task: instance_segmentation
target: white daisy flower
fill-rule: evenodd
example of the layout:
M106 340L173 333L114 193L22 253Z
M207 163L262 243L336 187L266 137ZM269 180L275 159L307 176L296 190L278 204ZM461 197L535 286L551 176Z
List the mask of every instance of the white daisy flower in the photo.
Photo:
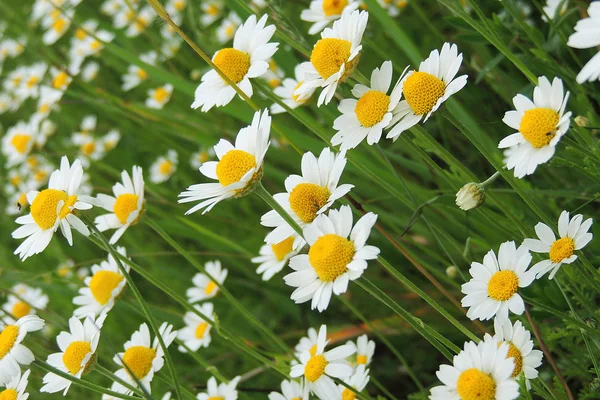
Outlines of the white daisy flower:
M268 60L269 68L260 78L265 81L272 89L274 89L281 85L282 80L285 75L281 68L277 64L274 59Z
M25 346L22 343L28 333L38 331L43 328L45 323L42 319L35 315L27 315L11 325L6 325L0 333L0 383L9 381L13 377L21 373L20 365L26 366L32 363L35 358L32 352Z
M298 240L304 241L297 238L298 234L293 234L279 243L263 245L260 250L260 255L251 259L252 262L256 264L260 264L256 270L257 274L262 274L263 281L267 281L273 277L277 273L281 271L286 265L291 257L295 256L300 250L300 248L294 249L294 243Z
M102 194L97 195L98 205L111 213L98 216L94 222L99 231L103 232L110 229L116 229L109 242L112 244L116 243L126 230L132 225L136 224L145 211L144 182L142 168L133 166L131 178L127 171L122 171L121 175L122 179L122 183L118 182L112 187L114 196Z
M301 354L308 351L312 357L316 354L318 337L318 334L315 328L310 327L307 332L307 336L301 338L298 343L295 347L294 350L297 357Z
M550 19L554 19L565 14L567 10L569 1L567 0L546 0L546 4L543 8L545 15L541 16L544 21L548 21L548 16Z
M170 101L172 94L173 90L173 86L170 84L166 84L153 89L149 89L147 92L148 97L145 103L147 107L155 109L161 109Z
M301 100L299 96L294 94L295 90L300 87L306 78L303 67L300 64L295 67L295 79L289 78L285 78L282 83L282 85L274 89L274 94L281 98L286 105L292 109L294 109L310 101L316 88L314 88L308 92ZM286 112L286 111L280 104L273 104L270 109L272 114L276 114Z
M215 156L214 148L200 148L199 151L192 153L190 159L190 163L191 167L197 170L206 162Z
M298 224L302 228L308 226L320 215L329 209L335 201L347 194L355 185L345 184L338 185L346 164L345 151L336 155L328 148L324 148L317 159L310 151L303 155L301 165L302 175L290 175L285 181L286 192L275 194L274 198ZM265 239L266 244L277 244L295 234L294 229L274 209L261 216L261 222L263 226L274 228ZM297 236L294 248L301 247L304 243L301 237Z
M59 69L53 66L50 66L51 86L55 89L63 91L67 90L67 89L72 81L73 77L69 72L63 69Z
M201 273L197 273L192 280L194 286L186 290L186 295L190 303L194 303L215 297L219 290L217 283L222 286L228 274L228 270L221 267L221 262L217 260L213 261L208 261L205 265L205 270L207 274ZM214 278L217 282L212 281L210 277Z
M357 340L356 345L353 341L349 341L345 344L355 346L356 350L356 365L363 365L370 366L375 350L375 341L369 340L367 335L363 333Z
M344 13L341 18L335 21L332 28L326 28L321 34L321 38L315 45L311 54L310 62L306 62L301 65L306 77L303 83L294 91L294 95L298 96L298 100L302 100L308 97L318 86L323 88L318 99L318 106L329 103L335 93L338 84L345 82L355 69L359 61L359 55L362 48L361 42L368 20L368 12L355 10L356 11Z
M18 94L21 98L37 98L39 95L39 86L48 68L48 65L44 63L37 63L27 68L26 73L23 80L17 90Z
M64 13L56 9L48 15L44 20L42 24L47 30L45 32L42 37L42 41L47 45L52 45L66 33L70 26L74 13L74 9L67 9Z
M184 40L178 35L174 35L173 37L163 40L160 51L163 59L166 60L173 58L179 51Z
M96 78L99 71L100 67L98 63L94 61L89 61L91 62L86 63L81 70L81 77L83 81L87 83L92 81Z
M171 392L166 392L168 393L165 393L161 399L162 400L170 400L171 398Z
M30 214L16 218L16 222L22 225L11 234L14 239L26 238L14 252L23 260L42 251L47 247L55 232L60 228L61 232L71 247L73 243L71 227L86 236L90 235L86 225L74 214L74 210L89 210L96 201L89 196L80 194L79 187L84 173L79 160L75 160L70 166L67 156L62 156L60 168L54 171L50 177L48 188L40 192L31 190L27 195L27 199L30 205Z
M421 120L426 121L445 101L464 87L467 82L467 75L456 77L463 59L462 52L459 55L457 45L445 42L440 52L436 49L431 52L428 58L419 65L418 71L413 70L408 72L402 79L400 86L404 99L396 107L391 124L396 124L385 137L395 140L405 131L418 124Z
M221 22L216 31L216 36L219 43L224 44L234 39L236 32L242 23L242 21L238 14L233 11L231 11Z
M145 6L138 11L136 15L134 15L127 28L124 34L128 37L136 37L140 35L150 24L156 16L155 12L151 6Z
M34 124L38 123L48 117L50 113L54 110L58 108L58 104L62 98L65 92L46 86L40 86L40 95L38 99L36 111L32 118L32 123Z
M370 379L369 375L370 371L365 365L358 365L354 372L352 376L343 379L344 383L356 390L359 393L363 391L367 385ZM343 385L339 383L338 389L342 399L344 400L351 399L356 399L356 393Z
M593 239L593 234L589 230L593 222L592 218L583 221L583 215L577 214L570 219L568 211L563 211L560 216L558 221L559 239L557 240L552 229L543 223L539 223L534 227L539 240L526 238L522 244L533 252L538 253L547 253L549 258L535 264L531 269L536 275L537 280L542 277L550 271L549 278L552 280L563 264L572 264L577 258L574 252L583 248Z
M253 91L250 79L263 75L269 68L268 61L278 49L278 43L269 43L276 29L274 25L265 26L267 19L266 14L257 22L256 15L252 15L236 31L232 48L225 48L218 51L213 57L212 61L219 69L224 74L244 92L248 97L252 97ZM215 106L225 106L237 95L233 87L228 85L215 70L211 69L207 74L203 75L201 84L196 88L195 99L191 106L194 110L202 106L201 111L206 112Z
M455 400L468 399L491 400L511 400L519 398L519 385L511 376L515 367L515 363L513 357L507 358L509 347L506 343L499 345L489 341L481 341L478 345L473 342L466 342L462 351L453 358L453 365L442 364L436 374L443 385L431 388L430 400Z
M33 124L20 121L8 129L2 140L2 152L7 158L6 166L7 168L24 162L37 140L38 133L36 128Z
M13 376L6 382L4 390L0 390L0 399L15 400L27 400L29 397L29 395L26 391L28 384L28 378L31 371L27 370L22 376L19 370L19 373Z
M87 133L74 133L71 139L74 145L78 146L79 149L78 158L86 169L90 166L90 160L97 160L102 159L105 155L105 150L100 140L97 139L92 135L86 132Z
M207 391L203 393L199 393L197 396L197 400L207 400L216 398L226 400L237 400L238 394L236 387L241 377L237 376L228 383L223 383L217 384L216 378L212 377L207 381Z
M12 287L12 292L15 294L9 294L7 298L7 302L2 306L2 310L7 314L3 318L4 322L11 324L16 322L13 318L19 319L29 315L35 315L38 310L45 310L49 300L47 295L39 288L33 288L25 284L20 283Z
M91 371L96 362L97 356L96 352L100 338L101 329L106 316L105 314L96 320L90 317L86 318L83 323L76 317L69 318L69 332L63 331L57 337L57 342L60 352L48 355L47 363L59 370L79 379L85 374ZM39 391L43 393L56 393L62 391L65 397L72 383L72 381L50 372L44 376L43 381L44 385Z
M303 381L310 391L316 395L320 400L338 400L342 397L332 377L342 379L349 377L353 374L353 368L344 360L353 354L355 349L351 346L346 345L342 345L325 352L325 346L329 343L326 339L327 331L326 325L322 325L320 328L317 341L317 347L314 355L307 351L305 351L299 355L300 363L292 366L290 376L293 378L303 377Z
M311 301L311 309L317 309L320 313L328 307L332 294L339 295L346 292L349 281L358 279L367 268L367 261L376 259L380 251L377 247L365 244L377 219L377 215L373 213L368 213L361 217L353 227L353 218L351 208L343 205L339 210L330 210L328 215L322 214L317 217L314 222L303 229L304 237L310 247L308 254L297 255L290 260L290 267L295 271L285 276L284 280L287 285L298 288L290 296L297 304Z
M212 326L205 320L193 312L186 312L184 319L186 326L178 331L178 339L182 341L193 353L203 346L205 348L209 346L211 342L211 337L210 333ZM213 304L209 302L206 302L200 305L195 305L194 308L204 315L214 320L215 317ZM183 346L179 346L178 350L184 353L188 351Z
M75 265L74 261L70 259L67 259L67 260L63 262L57 267L56 272L59 277L65 279L71 278L73 275L73 269Z
M346 150L354 148L366 138L369 145L379 142L384 129L389 129L392 125L393 116L402 95L401 78L397 81L390 94L387 94L390 88L393 73L391 61L385 61L380 68L374 69L371 76L371 88L361 84L356 84L351 92L357 99L342 99L337 109L343 114L334 121L333 127L338 132L332 137L331 142L333 146L340 145L340 150Z
M157 337L152 341L149 329L145 322L139 328L124 345L125 353L119 353L114 357L114 361L119 365L124 367L115 372L115 375L123 380L132 386L137 387L136 378L149 393L151 390L151 382L155 374L160 371L164 365L164 352ZM165 322L159 327L159 332L166 347L169 347L177 335L177 332L172 330L173 326ZM132 393L129 389L117 382L113 382L111 390L128 395ZM128 370L129 369L136 379L131 376ZM128 369L123 366L127 365Z
M105 150L108 151L113 150L119 142L121 138L120 132L115 129L113 129L106 133L102 138L101 141Z
M206 27L210 25L217 20L221 16L224 5L222 0L209 0L201 3L201 9L203 13L200 18L200 22L202 26Z
M575 32L569 37L567 45L570 47L579 49L594 48L600 45L600 35L598 35L598 25L600 21L600 3L594 1L590 3L587 11L588 17L578 21L575 27ZM589 60L576 77L577 82L581 84L585 82L592 82L600 79L600 51Z
M108 313L113 307L117 298L123 290L127 282L113 256L109 254L107 260L103 261L99 264L95 264L91 267L92 277L88 276L84 278L85 287L79 289L79 295L73 299L73 304L80 306L72 312L75 317L80 318L90 316L94 318ZM126 256L126 249L120 246L115 250L122 255ZM121 263L127 272L131 269L126 263Z
M210 211L213 207L221 201L232 197L237 198L242 197L250 193L263 176L263 160L270 144L269 140L271 124L271 117L267 110L255 112L251 125L240 130L235 141L235 146L225 139L221 139L214 147L215 153L219 161L207 161L200 168L200 172L205 176L211 179L218 180L218 183L203 183L190 186L183 192L179 194L179 203L202 201L187 211L186 215L204 209L203 214Z
M132 64L128 66L127 73L122 76L122 91L128 91L138 86L144 81L148 79L149 75L144 69ZM140 60L147 64L153 66L157 64L158 54L154 51L150 51L139 56Z
M169 149L166 156L161 156L151 165L150 170L150 181L153 183L162 183L168 180L176 171L178 163L178 155L175 150Z
M526 246L522 245L517 248L514 241L510 241L501 244L499 249L498 258L492 249L484 256L483 263L473 262L469 271L472 277L470 281L462 285L461 289L464 296L461 302L463 307L469 308L466 315L471 319L488 320L496 316L501 324L508 319L509 310L515 314L520 315L524 312L525 306L522 298L517 289L529 286L535 278L535 271L527 270L532 259L531 255Z
M268 400L308 400L308 386L303 385L303 382L298 382L294 380L285 380L281 382L281 393L272 391L268 396Z
M344 12L348 12L356 10L360 6L360 1L350 0L312 0L308 9L303 9L300 18L304 21L313 22L308 32L311 35L319 33L332 22L338 20Z
M509 170L514 168L514 176L520 178L533 173L539 165L545 163L554 155L555 147L569 128L571 112L564 113L569 96L569 91L564 95L563 82L555 77L551 85L546 77L539 77L538 84L534 90L533 101L520 94L516 95L513 99L515 110L506 112L502 122L519 131L501 139L498 147L502 149L515 147L515 151L510 153L506 165Z

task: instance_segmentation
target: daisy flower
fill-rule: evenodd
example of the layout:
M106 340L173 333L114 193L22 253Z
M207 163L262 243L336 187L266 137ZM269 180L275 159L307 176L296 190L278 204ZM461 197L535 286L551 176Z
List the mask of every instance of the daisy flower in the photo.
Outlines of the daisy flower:
M365 365L359 365L354 372L352 376L343 379L344 383L356 390L359 393L363 391L367 385L370 379L369 375L370 371ZM343 385L339 383L338 388L339 392L343 400L350 399L356 399L356 393Z
M74 14L74 9L69 9L63 12L55 8L43 21L42 25L47 29L41 38L45 45L51 45L53 44L64 35L69 28Z
M538 253L547 253L549 258L535 264L531 269L536 275L538 279L550 271L549 278L552 280L563 264L572 264L577 258L574 252L583 248L593 239L593 234L588 232L593 222L591 218L583 221L583 215L577 214L570 219L568 211L563 211L560 216L558 221L559 239L557 240L552 229L543 223L538 223L534 228L539 239L525 239L523 245L533 252Z
M304 385L321 400L336 400L340 398L340 394L336 384L332 378L336 378L343 379L349 377L353 374L353 368L344 360L353 354L355 349L351 346L346 345L342 345L325 352L325 346L329 343L326 339L327 329L326 325L322 325L319 330L316 349L314 354L305 351L299 355L300 363L292 366L290 376L293 378L303 377Z
M89 61L91 62L86 63L81 70L81 77L83 81L87 83L92 81L96 78L99 71L100 67L98 63L94 61Z
M293 234L279 243L263 245L260 250L260 255L251 259L252 263L260 264L256 270L257 274L262 274L262 279L267 282L274 275L282 270L288 262L290 258L296 255L300 250L300 248L294 249L294 243L298 240L304 241L295 234Z
M469 399L492 400L511 400L519 398L519 384L511 377L515 367L515 363L512 357L507 358L509 347L506 343L499 345L490 341L481 341L478 345L473 342L466 342L462 351L453 358L453 365L442 364L436 374L442 385L431 388L430 400L452 400Z
M268 396L268 400L289 400L308 399L308 387L303 385L303 382L299 382L292 380L285 380L281 382L281 393L272 391Z
M121 175L122 179L122 183L118 182L112 187L114 196L102 194L97 195L98 205L111 213L98 216L94 222L99 231L103 232L110 229L116 229L109 242L112 244L116 243L126 230L132 225L136 224L145 211L144 182L142 167L133 166L131 178L127 171L122 171Z
M178 163L178 155L175 150L169 149L166 156L161 156L151 165L150 170L150 181L153 183L162 183L168 180L176 171Z
M400 86L404 100L400 101L394 111L394 115L391 124L396 124L385 137L397 140L401 133L416 125L422 120L427 121L432 114L449 98L463 88L467 82L467 75L463 75L457 78L456 76L463 60L463 55L458 53L456 44L444 43L441 52L436 49L432 51L427 59L420 63L418 71L413 70L408 72L402 79Z
M63 69L59 69L52 66L50 68L50 74L52 79L51 82L51 86L55 89L63 91L67 90L67 89L72 81L73 77L69 72Z
M76 160L70 166L67 156L62 156L60 168L54 171L50 177L48 188L41 191L30 191L27 195L27 199L30 205L30 214L16 218L16 222L22 225L11 234L14 239L26 238L14 252L23 260L42 251L47 247L55 232L60 228L61 232L71 247L73 243L71 227L86 236L90 235L86 225L74 214L74 210L89 210L96 201L92 197L78 193L83 173L80 161Z
M121 136L118 130L114 129L108 132L102 137L101 141L105 150L108 151L113 150L119 142L121 138Z
M311 327L307 332L307 336L301 338L297 344L294 349L296 356L298 356L304 352L308 351L312 357L316 354L317 347L318 335L317 330Z
M27 69L23 80L20 85L18 89L18 95L22 98L37 98L39 95L39 86L48 68L47 64L43 63L36 63Z
M206 162L215 156L214 148L200 148L200 150L191 154L190 163L191 167L197 170Z
M35 315L27 315L10 325L6 325L0 333L0 383L9 381L13 377L21 373L20 365L28 365L32 363L35 358L32 352L26 347L22 343L28 333L38 331L43 328L45 323L42 319Z
M163 40L160 51L163 59L166 60L173 58L177 54L181 47L183 40L179 35L174 35L173 37Z
M548 18L553 19L557 17L562 16L566 13L568 5L568 0L547 0L546 4L543 8L543 12L546 14L542 16L543 21L548 21Z
M580 49L593 48L600 45L600 37L597 33L597 27L600 20L600 3L596 2L591 2L587 11L588 17L578 21L575 27L575 32L569 37L567 45L571 47ZM587 62L577 76L577 82L581 84L587 81L592 82L600 79L600 51Z
M207 161L200 167L200 171L204 176L218 181L218 183L203 183L189 186L186 191L179 194L179 203L202 201L187 211L186 215L204 209L203 214L210 211L213 207L221 201L230 198L240 198L252 192L256 184L260 182L263 172L263 160L270 144L269 140L271 124L271 117L267 110L255 112L251 125L240 130L236 138L235 146L225 139L221 139L213 148L219 161Z
M515 151L510 153L506 165L509 170L514 168L514 176L520 178L533 173L539 165L545 163L554 155L555 147L569 128L571 112L564 113L569 96L569 91L564 95L563 82L558 78L554 78L552 85L546 77L538 77L538 85L534 90L533 101L520 94L516 95L513 99L515 110L506 112L502 122L518 131L501 140L498 147L502 149L515 147Z
M126 37L136 37L140 35L150 24L155 17L156 13L151 6L145 6L137 12L130 21L125 33Z
M241 377L237 376L228 383L220 383L219 385L214 377L209 378L207 385L207 391L197 395L197 400L207 400L216 398L226 400L237 400L238 394L236 387Z
M47 295L39 288L33 288L25 284L17 284L12 289L13 294L8 294L7 301L2 307L7 316L3 318L7 323L14 323L15 321L12 317L16 318L17 320L28 315L35 315L38 310L45 310L49 300Z
M90 316L95 318L101 315L107 314L113 307L117 298L123 290L127 282L113 256L109 253L107 261L103 261L99 264L94 264L91 268L92 276L85 277L84 282L86 287L79 289L79 295L73 299L73 304L80 306L72 312L75 317L80 318ZM115 250L122 255L126 256L126 249L120 246ZM129 272L130 268L126 263L122 263L126 271Z
M201 3L201 9L203 13L200 18L200 22L202 26L206 27L210 25L218 19L221 15L224 5L222 0L209 0Z
M60 352L48 355L47 363L59 370L79 379L84 375L91 371L96 362L97 356L96 352L100 338L101 329L106 316L104 315L95 320L90 317L86 318L83 323L76 317L69 318L69 332L63 331L57 337L57 342ZM43 381L44 385L39 392L54 393L62 391L65 397L72 383L72 381L50 372L44 376Z
M309 8L302 11L300 18L304 21L311 22L313 23L309 29L308 34L313 35L319 33L332 22L337 20L341 17L343 13L355 10L359 7L361 1L349 0L313 0L310 4Z
M161 109L170 101L173 89L173 86L170 84L165 84L154 89L150 89L147 91L148 97L145 103L147 107L155 109Z
M256 15L251 15L239 28L235 34L233 47L221 49L214 55L212 60L216 67L244 92L248 97L252 97L253 91L250 79L263 75L269 68L268 61L278 49L278 43L269 43L276 29L274 25L265 26L267 19L266 14L257 22ZM196 88L195 99L191 106L194 110L202 106L201 111L206 112L215 106L224 106L233 100L236 94L234 88L228 85L214 69L203 75L201 84Z
M151 382L155 374L161 370L164 364L164 352L157 337L152 341L148 326L144 322L140 327L124 345L125 353L119 353L114 357L114 361L119 365L123 367L115 372L115 375L131 385L137 387L136 378L142 384L149 393L151 389ZM177 332L172 330L173 326L165 322L159 327L159 332L166 347L170 345L177 336ZM112 385L112 390L127 395L133 394L131 391L116 381ZM127 369L129 369L136 379L132 377Z
M86 133L74 133L71 139L74 145L78 146L79 150L78 157L84 167L88 168L90 165L90 160L97 160L102 159L105 155L105 151L104 147L100 141L90 134Z
M355 346L356 350L356 365L370 365L375 351L375 341L369 340L367 335L363 333L357 340L356 345L353 341L349 341L345 344Z
M376 259L380 251L377 247L365 244L377 219L377 215L373 213L368 213L361 217L354 226L352 212L350 206L343 206L338 210L331 210L328 215L321 214L314 222L303 229L304 237L310 247L308 254L297 255L290 260L290 267L295 271L285 276L284 281L288 285L296 288L291 297L297 304L311 301L311 309L317 309L320 313L328 307L332 294L338 295L346 292L349 281L358 279L367 268L367 261Z
M301 65L306 77L302 84L293 92L302 101L318 87L323 87L318 99L318 106L329 103L335 93L338 84L346 81L358 64L360 52L362 48L361 42L368 20L368 12L355 10L356 11L344 13L341 18L335 21L332 28L326 28L321 34L322 38L315 45L311 53L310 62L306 62Z
M215 279L219 285L223 285L228 273L228 270L221 267L220 261L216 260L214 261L210 261L205 264L205 270L206 274L202 273L197 273L192 280L194 286L186 290L186 295L190 303L194 303L215 297L219 290L218 285L211 279Z
M324 148L317 159L310 151L303 155L301 165L302 175L290 175L285 181L286 192L275 194L274 198L299 225L303 228L310 224L320 215L330 208L334 202L348 193L355 186L350 184L338 184L346 164L345 151L336 155L328 148ZM267 236L265 240L266 244L277 244L294 235L295 231L274 209L261 216L261 222L263 226L274 228ZM301 247L304 243L301 237L297 236L294 248Z
M232 10L221 22L216 31L216 36L219 43L224 44L228 42L233 39L237 30L241 26L242 22L241 18Z
M123 82L121 87L123 91L128 91L140 85L143 81L147 80L149 76L147 72L142 68L136 65L128 65L127 73L122 76L122 80ZM154 66L156 63L158 58L158 54L154 51L150 51L139 56L140 60L149 65Z
M6 382L4 390L0 390L0 399L15 400L26 400L29 398L29 394L25 392L27 388L28 384L28 378L30 374L30 370L27 370L22 376L19 371L19 373L13 376Z
M38 99L36 111L32 118L32 123L34 124L38 123L48 117L50 113L54 110L58 108L58 104L62 98L65 92L46 86L41 86L40 89L40 95Z
M295 90L300 87L306 78L306 74L300 64L296 66L294 71L295 75L295 79L289 78L285 78L282 83L282 85L274 89L274 94L281 98L282 100L289 108L293 109L297 108L306 103L311 99L316 88L314 88L308 92L301 100L299 96L294 94ZM270 109L272 114L276 114L286 112L286 111L280 104L273 104Z
M13 126L8 129L2 140L2 153L7 157L6 167L10 167L22 163L28 156L37 140L38 133L36 128L31 123L27 123L23 121L19 121Z
M380 68L374 69L371 76L371 88L361 84L354 86L352 93L357 99L342 99L337 109L343 114L335 120L333 126L337 133L332 137L331 142L333 146L340 145L340 150L346 150L354 148L367 137L367 143L371 145L378 143L384 130L391 127L394 113L402 95L401 78L397 81L390 94L387 94L390 88L393 73L391 61L385 61Z
M211 337L210 333L212 325L195 313L193 312L187 312L184 316L185 327L179 330L177 336L188 348L194 352L203 347L205 348L209 346L211 342ZM215 319L213 304L209 302L206 302L200 305L195 305L194 308L204 315L214 320ZM181 352L186 353L187 351L185 347L179 345L178 350Z
M532 259L531 255L527 247L523 245L516 248L514 240L500 244L498 258L492 249L484 256L483 263L473 262L469 271L472 277L470 281L462 285L461 289L464 296L461 302L463 307L469 308L466 315L472 320L488 320L496 316L501 324L508 319L509 310L515 314L520 315L524 312L524 303L517 289L529 286L535 277L535 271L527 270Z
M277 64L274 59L268 60L269 68L261 77L262 81L263 80L273 89L281 85L282 80L284 76L284 72L281 69Z

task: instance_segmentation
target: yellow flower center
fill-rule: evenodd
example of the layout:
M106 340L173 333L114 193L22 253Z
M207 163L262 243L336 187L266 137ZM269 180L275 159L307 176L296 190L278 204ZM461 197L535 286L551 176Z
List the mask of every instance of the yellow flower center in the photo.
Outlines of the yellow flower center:
M225 154L218 163L216 169L216 174L219 181L224 187L236 182L239 182L244 175L250 170L257 167L257 165L255 157L249 153L241 150L231 150Z
M511 342L502 342L497 344L499 348L502 343L508 343L509 347L506 358L513 357L515 365L512 376L514 378L518 377L522 371L523 365L523 359L521 351Z
M148 23L148 22L146 19L142 18L137 18L135 21L135 26L139 32L140 31L144 30L147 27Z
M311 358L306 364L304 374L305 378L310 382L315 382L324 374L326 366L328 365L328 362L323 355L316 355L311 357Z
M148 73L144 70L140 68L140 69L137 70L136 75L142 80L146 80L148 77Z
M180 0L179 1L175 1L174 4L175 8L179 11L181 11L183 10L185 6L185 2Z
M48 175L48 174L46 171L40 170L35 173L34 178L36 181L40 182L46 179Z
M317 345L315 344L313 344L309 350L309 352L311 356L315 356L317 349Z
M367 356L358 354L356 358L356 363L359 365L363 364L367 364L368 359Z
M324 0L322 6L324 14L328 17L334 15L340 15L345 7L347 6L348 2L347 0Z
M22 180L20 176L19 175L15 175L10 178L10 183L15 186L17 186L21 181Z
M212 396L208 397L208 400L224 400L224 397L220 396Z
M17 400L17 394L16 390L12 389L6 389L0 393L0 400Z
M549 257L552 262L557 263L561 262L564 259L569 257L573 255L575 249L575 245L573 240L568 237L564 237L554 242L550 248Z
M102 46L101 42L97 40L94 40L90 45L91 49L93 50L97 50L101 48Z
M85 30L81 28L77 28L75 32L75 34L76 38L80 40L84 40L87 36L87 34Z
M355 400L356 398L356 393L355 393L347 388L344 388L343 392L342 393L342 400Z
M504 270L495 273L488 282L488 295L492 298L499 301L506 301L512 297L512 295L516 293L518 289L518 276L512 271L508 270Z
M496 392L496 384L493 378L476 368L471 368L462 372L457 381L457 392L462 400L494 400Z
M207 161L208 161L209 157L208 153L205 151L203 151L199 153L198 156L200 162L203 163Z
M197 339L202 339L204 336L209 325L205 322L199 323L195 331L195 335Z
M89 285L92 295L99 304L104 305L108 303L112 296L114 291L124 278L118 273L112 271L102 270L94 274Z
M30 314L31 310L31 306L23 301L18 301L13 307L11 312L14 317L15 315L16 319L19 319Z
M162 87L159 87L155 89L153 96L154 98L157 102L162 103L166 101L169 95L169 91Z
M90 156L95 150L96 146L94 142L92 141L93 142L89 142L81 146L80 151L86 156Z
M232 25L230 25L226 27L225 31L225 35L229 37L232 36L233 36L235 27Z
M67 277L67 276L70 272L70 268L65 266L58 269L57 273L59 276L59 277L63 278Z
M345 238L335 234L327 234L317 239L310 248L308 253L310 262L321 281L332 282L347 271L347 265L351 262L355 252L355 248L353 243Z
M167 175L171 173L173 169L173 164L172 162L168 160L165 160L160 164L159 169L160 174L165 175Z
M53 22L52 26L51 26L54 31L60 34L61 33L65 30L67 23L67 21L66 20L62 18L58 18Z
M52 82L52 86L57 89L60 89L67 85L68 80L69 76L65 71L61 71L53 80Z
M268 80L268 83L271 88L275 88L279 86L281 82L280 79L276 78L275 78Z
M138 195L134 194L126 193L128 194L123 194L117 197L114 205L113 210L119 221L123 224L127 223L127 220L131 212L137 210L138 201L139 199Z
M127 349L123 357L123 363L126 364L129 369L138 380L143 379L148 374L152 367L152 363L156 356L156 352L153 348L149 348L144 346L133 346Z
M403 93L406 100L415 115L423 115L431 111L437 102L444 94L445 90L445 83L433 75L425 72L419 72L417 71L412 74L405 80L403 88Z
M346 64L346 70L353 69L348 61L351 53L351 42L345 40L334 38L325 38L318 41L313 48L311 55L311 62L321 77L326 80L335 73L339 72L342 65ZM351 71L347 71L348 75Z
M17 202L21 207L24 207L28 205L28 203L26 195L27 193L26 194L25 192L21 194Z
M73 375L77 374L84 366L82 364L85 358L92 352L90 342L80 341L75 341L70 344L66 350L63 355L63 362L68 371Z
M311 223L316 217L319 210L327 204L330 194L328 188L311 183L300 183L294 187L289 196L290 207L301 220L306 223Z
M4 329L0 335L0 361L8 354L15 344L19 332L19 328L15 325L7 325Z
M52 20L54 20L60 16L60 9L56 8L51 12L50 16Z
M22 79L22 77L18 76L16 78L15 76L12 80L14 86L19 86L20 83Z
M28 145L32 138L30 135L24 134L17 134L12 137L10 142L13 147L21 154L25 154L27 150Z
M64 219L71 211L70 207L74 205L77 200L77 196L68 196L64 191L53 189L45 189L37 195L31 206L31 215L38 226L42 229L48 229L53 227L57 218ZM64 201L64 204L57 216L57 209L59 201Z
M301 96L293 93L304 83L304 81L300 81L295 87L292 92L292 98L295 102L299 104L303 104L307 102L310 98L311 97L306 97L302 99L298 98Z
M557 125L559 121L559 114L554 110L546 108L533 108L525 112L521 120L519 130L525 139L535 148L540 148L549 144L552 139L556 134Z
M220 14L219 13L220 9L214 4L210 4L206 10L206 13L212 16Z
M400 8L404 8L406 7L408 3L407 0L399 0L396 2L396 6Z
M50 107L49 104L45 103L38 108L38 112L42 114L44 114L48 112Z
M39 77L35 76L31 76L28 80L26 84L28 88L31 88L36 85L39 81L40 80Z
M208 296L212 295L215 291L217 288L217 286L215 282L211 281L206 285L205 290L205 294Z
M276 259L279 261L283 261L288 254L292 251L294 241L294 237L291 236L276 244L271 245L271 247Z
M355 108L355 113L362 126L366 127L370 127L380 122L388 111L388 109L390 102L390 97L381 91L370 90L363 95L357 102Z
M215 56L213 62L233 83L239 83L247 73L251 64L249 54L233 48L225 48L218 51Z

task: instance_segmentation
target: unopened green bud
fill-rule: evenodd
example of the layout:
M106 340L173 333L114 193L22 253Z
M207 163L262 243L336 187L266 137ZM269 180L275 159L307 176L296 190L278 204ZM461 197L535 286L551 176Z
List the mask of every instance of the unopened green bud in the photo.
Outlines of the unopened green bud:
M459 208L465 211L467 211L478 207L485 202L485 189L479 184L471 182L465 185L457 192L456 197L456 203Z

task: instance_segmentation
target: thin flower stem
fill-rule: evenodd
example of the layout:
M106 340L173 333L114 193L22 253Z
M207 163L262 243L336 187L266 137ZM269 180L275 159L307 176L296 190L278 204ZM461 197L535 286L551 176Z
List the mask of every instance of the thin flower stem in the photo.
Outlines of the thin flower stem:
M183 342L179 340L175 341L186 350L186 353L202 366L209 373L220 381L224 383L228 383L229 379L225 378L216 367L211 365L208 361L204 360L198 353L193 351Z
M494 182L497 178L501 176L501 175L500 171L496 171L493 175L484 181L478 184L483 188L484 188L488 186Z
M256 187L255 193L283 218L294 230L300 237L303 237L303 233L302 229L299 225L283 208L264 187L261 182Z

